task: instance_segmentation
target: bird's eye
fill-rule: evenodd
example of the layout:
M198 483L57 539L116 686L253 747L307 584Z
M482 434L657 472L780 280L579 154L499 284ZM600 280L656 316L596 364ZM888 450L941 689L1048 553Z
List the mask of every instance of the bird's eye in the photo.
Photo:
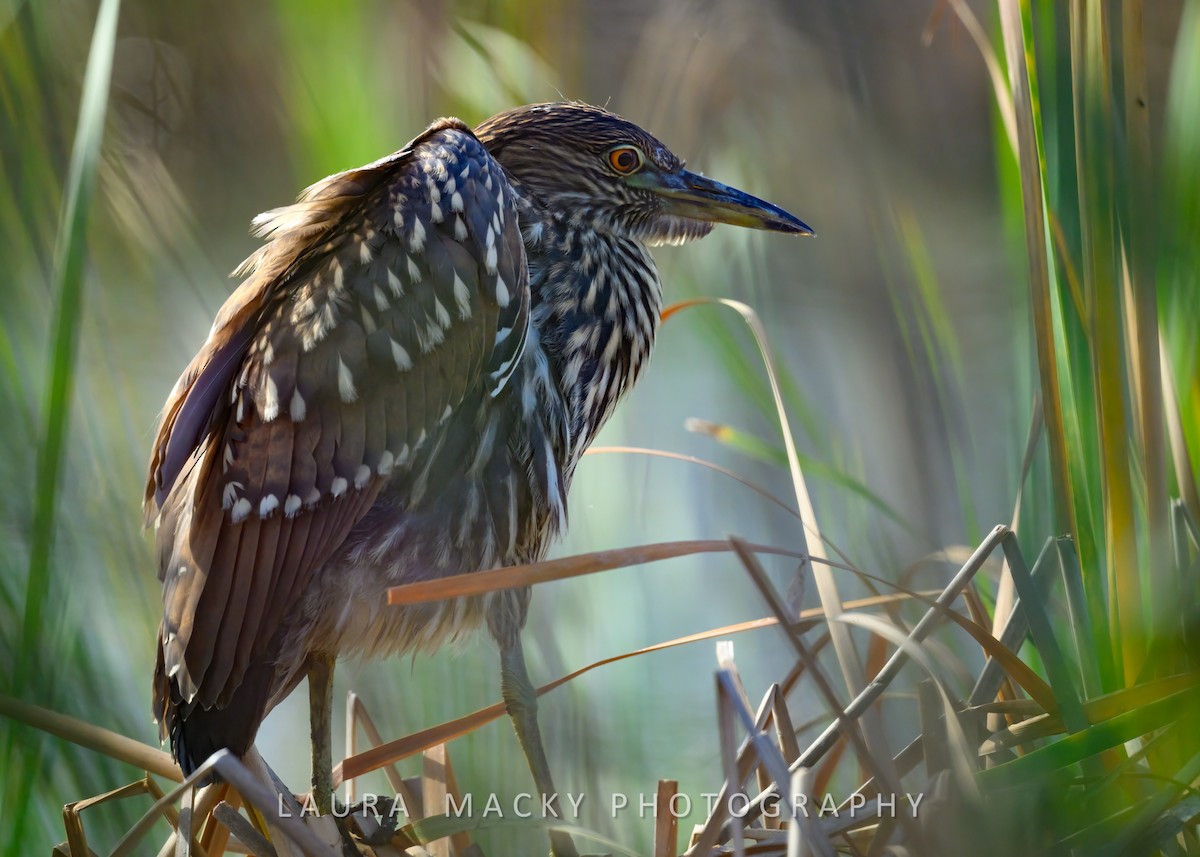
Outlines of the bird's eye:
M614 171L621 175L630 175L640 169L643 163L643 156L637 148L630 146L621 146L608 151L608 163Z

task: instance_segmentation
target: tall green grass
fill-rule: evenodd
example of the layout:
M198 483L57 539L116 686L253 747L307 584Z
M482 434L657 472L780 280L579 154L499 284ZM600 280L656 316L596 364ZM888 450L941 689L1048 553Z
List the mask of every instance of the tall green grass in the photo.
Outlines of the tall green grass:
M1200 151L1196 124L1200 42L1200 3L1185 3L1166 107L1149 103L1141 2L1044 4L999 0L998 17L1008 77L996 93L1002 114L1012 110L1012 128L996 133L998 162L1015 153L1017 170L1000 170L1010 222L1022 223L1045 457L1028 478L1049 488L1054 514L1021 521L1023 531L1068 535L1070 550L1059 555L1064 588L1045 605L1060 621L1055 655L1035 638L1030 657L1044 665L1068 739L1028 747L1028 755L987 768L977 776L992 796L986 828L996 834L1041 802L1039 818L1026 839L1053 853L1175 853L1176 835L1195 836L1185 786L1195 782L1200 749L1194 730L1195 692L1153 692L1153 679L1200 676L1195 636L1197 538L1195 416L1198 330L1194 313L1200 278L1195 262L1196 153ZM1094 703L1103 693L1140 692L1140 704L1096 720ZM1151 147L1151 109L1165 130L1161 148ZM1084 701L1084 717L1070 717L1070 702Z
M63 525L61 499L63 465L69 443L80 324L83 313L88 256L87 238L103 141L120 0L103 0L92 35L67 174L61 186L61 205L49 269L52 314L37 430L26 437L36 449L35 463L28 485L32 494L23 592L12 602L17 578L5 574L7 609L21 621L9 626L12 670L5 681L5 691L19 698L32 692L52 699L62 693L62 663L87 664L87 654L76 650L63 628L64 579L55 573L55 543ZM60 773L59 765L47 766L47 759L55 756L44 736L27 728L3 730L0 794L9 821L0 839L5 854L26 853L42 807L36 805L36 781L48 772ZM19 10L4 37L30 53L5 55L4 78L9 114L21 109L12 97L36 98L37 90L22 87L45 70L38 53L45 45L34 39L23 41L11 30L30 30L46 24L35 12ZM10 225L36 246L39 209L37 194L55 187L53 180L40 184L50 159L34 157L23 162L29 169L5 213L18 215ZM4 353L8 379L15 391L25 384L11 341L6 335ZM10 552L4 563L15 565L18 554ZM14 254L12 262L17 265L23 257ZM31 136L44 128L26 130ZM21 154L36 152L32 145ZM15 300L18 290L8 292Z

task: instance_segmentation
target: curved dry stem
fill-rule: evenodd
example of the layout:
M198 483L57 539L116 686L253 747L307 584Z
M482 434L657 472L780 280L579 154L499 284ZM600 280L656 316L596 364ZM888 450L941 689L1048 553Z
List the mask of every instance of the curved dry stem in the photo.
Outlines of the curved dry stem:
M609 447L593 447L585 451L584 455L616 454L635 454L662 458L696 464L733 479L761 496L794 517L799 519L800 515L794 508L762 487L731 470L707 460L694 456L649 448L625 446L613 446Z
M672 314L688 307L709 304L729 308L738 313L751 330L762 358L772 393L802 524L800 532L804 550L815 560L799 570L799 575L811 570L823 608L831 619L841 612L841 600L835 580L828 567L814 561L826 558L823 548L824 540L820 534L810 496L803 475L766 332L757 313L747 304L729 299L711 299L699 298L673 305L668 312ZM851 696L858 695L866 685L866 677L848 628L836 624L829 626L834 650L846 686ZM881 724L873 713L868 713L863 722L868 744L884 746ZM810 547L805 530L817 538Z
M182 773L169 754L133 739L96 725L7 696L0 694L0 716L5 716L47 733L132 765L140 769L176 782L182 781Z
M336 766L334 772L335 786L421 752L430 747L453 740L504 716L504 703L495 703L469 714L376 746L348 757ZM689 644L774 626L779 623L775 617L766 617L706 630L598 660L537 688L536 693L541 696L597 668L631 658ZM846 606L858 610L889 606L913 600L913 593L899 593L890 595L878 595L846 602ZM800 624L818 622L825 614L821 607L805 609L797 616ZM916 594L926 597L937 596L935 591Z

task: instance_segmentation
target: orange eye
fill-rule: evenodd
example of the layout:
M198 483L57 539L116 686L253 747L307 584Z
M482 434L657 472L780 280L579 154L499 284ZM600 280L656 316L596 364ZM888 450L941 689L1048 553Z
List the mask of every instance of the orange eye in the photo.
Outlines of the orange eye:
M608 154L608 161L613 170L621 175L629 175L637 171L642 166L643 160L640 151L633 147L627 146L613 148Z

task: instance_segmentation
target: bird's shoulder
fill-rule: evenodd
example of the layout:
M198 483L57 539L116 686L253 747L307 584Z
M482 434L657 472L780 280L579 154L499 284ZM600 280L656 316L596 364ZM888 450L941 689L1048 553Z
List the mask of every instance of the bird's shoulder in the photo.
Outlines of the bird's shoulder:
M239 269L246 277L217 316L211 335L172 392L154 446L146 494L147 515L158 525L159 571L164 583L164 666L185 696L210 704L229 698L252 659L264 652L295 597L369 509L383 484L408 465L473 388L495 393L511 373L525 341L529 309L528 274L517 211L517 193L500 166L462 122L441 119L402 150L380 161L328 177L309 188L295 204L257 217L254 225L267 243ZM210 610L199 610L203 603L237 605L241 642L235 645Z
M316 406L356 397L365 388L412 384L419 364L437 364L442 380L452 372L466 381L482 374L492 386L503 383L523 345L528 313L527 272L517 217L518 195L504 171L466 125L453 117L438 120L401 150L365 166L332 175L306 189L295 204L265 212L254 219L254 229L266 242L236 269L245 279L218 312L209 338L181 376L166 405L154 444L146 495L146 512L151 520L207 435L225 421L243 425L249 415L265 424L282 415L308 414ZM453 384L430 398L445 408L458 393ZM411 414L415 437L428 424L430 415ZM468 355L459 354L462 337L473 337Z

